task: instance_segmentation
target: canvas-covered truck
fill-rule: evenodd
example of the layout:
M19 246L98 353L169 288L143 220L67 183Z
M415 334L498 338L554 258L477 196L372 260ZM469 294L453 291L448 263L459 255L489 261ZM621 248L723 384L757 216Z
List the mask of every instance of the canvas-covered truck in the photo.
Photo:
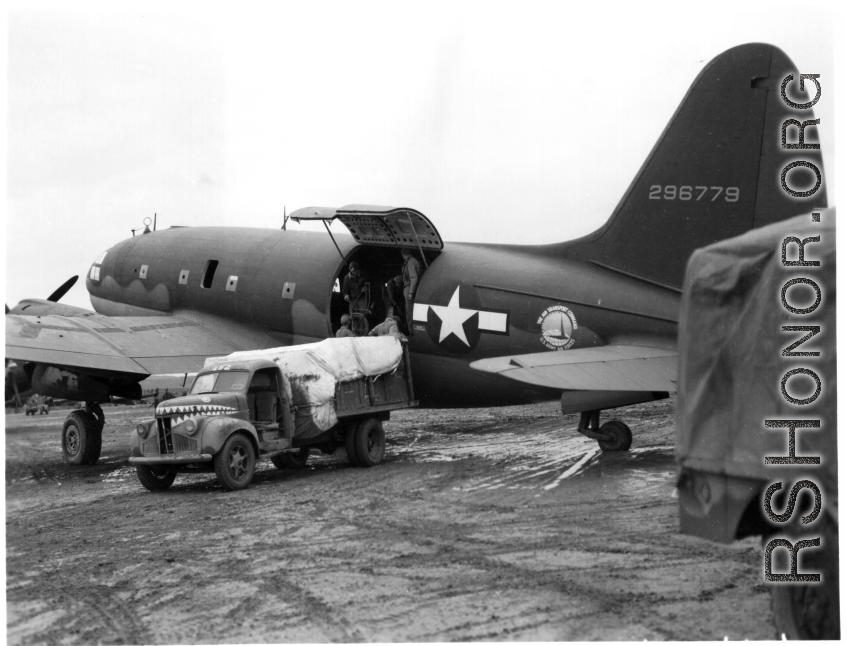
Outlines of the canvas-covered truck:
M385 450L385 435L382 423L389 419L391 411L417 405L414 395L407 345L392 337L366 338L330 339L314 344L239 353L207 360L186 396L165 401L157 406L154 419L142 421L132 433L130 464L135 466L140 483L149 490L168 489L179 473L214 472L222 487L231 490L245 489L252 481L257 460L267 455L278 469L304 467L313 448L329 454L344 445L351 466L369 467L381 463Z
M773 613L779 639L839 639L839 598L836 332L835 211L820 211L749 232L696 251L688 263L681 307L679 339L680 356L676 432L681 532L725 544L749 536L762 536L762 577L772 597Z

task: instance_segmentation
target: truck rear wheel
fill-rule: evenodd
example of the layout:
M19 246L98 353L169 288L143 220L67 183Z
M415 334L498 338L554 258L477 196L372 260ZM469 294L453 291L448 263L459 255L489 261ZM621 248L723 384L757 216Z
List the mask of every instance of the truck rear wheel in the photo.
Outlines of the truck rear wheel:
M279 469L296 469L305 467L310 454L310 447L301 447L299 451L282 453L271 456L271 460L275 467Z
M356 444L356 437L358 429L358 424L351 424L347 426L345 433L345 447L349 463L352 467L357 467L361 466L357 455Z
M77 465L90 464L96 463L100 455L102 440L101 432L102 426L94 416L82 411L73 411L67 416L62 429L62 449L66 462Z
M828 516L823 519L824 526L820 529L823 544L818 548L810 548L802 552L802 570L822 573L822 581L807 583L768 583L771 596L774 621L777 631L777 639L800 640L840 640L838 531L836 523ZM766 538L762 541L766 543L770 540Z
M356 431L355 438L355 445L356 453L360 466L365 467L370 467L381 463L384 457L385 449L385 435L381 422L375 418L369 418L360 423Z
M214 457L215 472L218 480L223 487L229 490L240 490L246 488L252 480L254 473L256 461L256 455L253 445L247 437L239 433L232 435L227 439L222 448Z
M137 476L141 484L147 489L151 491L156 491L168 489L173 483L177 474L161 469L155 469L147 465L137 465L136 470Z

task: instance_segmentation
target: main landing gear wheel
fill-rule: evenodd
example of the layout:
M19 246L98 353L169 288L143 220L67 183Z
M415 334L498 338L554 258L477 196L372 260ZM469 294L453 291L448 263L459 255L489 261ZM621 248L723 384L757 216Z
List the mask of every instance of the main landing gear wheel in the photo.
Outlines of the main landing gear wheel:
M577 431L589 438L597 441L601 450L606 452L628 451L632 443L632 434L630 428L620 420L611 420L600 426L599 421L600 410L589 410L581 413Z
M777 631L777 639L800 640L840 640L838 533L836 523L826 516L823 520L824 526L820 529L821 547L809 547L799 552L801 571L822 573L822 580L818 582L801 583L775 582L767 584L771 594L774 621ZM766 537L762 540L766 545L772 537ZM776 548L784 552L785 548Z
M254 473L256 461L256 452L250 440L243 434L237 433L232 435L227 439L222 448L214 457L214 466L217 479L223 487L229 490L240 490L246 488L252 480Z
M355 450L360 466L365 467L370 467L381 463L384 457L385 451L385 435L381 422L375 418L368 418L360 423L356 430L355 439Z
M632 434L630 429L626 424L619 420L610 420L600 427L600 433L608 435L609 439L599 439L598 443L602 451L607 452L612 452L627 451L631 447L632 441Z
M90 464L95 464L99 458L102 442L102 424L93 414L83 411L73 411L67 416L62 429L62 449L66 462L77 465Z
M136 470L139 481L145 488L151 491L156 491L168 489L173 483L177 474L174 472L170 472L160 469L155 469L145 465L137 465Z
M300 469L306 466L310 453L310 447L301 447L299 451L282 453L271 456L271 460L275 467L279 469Z

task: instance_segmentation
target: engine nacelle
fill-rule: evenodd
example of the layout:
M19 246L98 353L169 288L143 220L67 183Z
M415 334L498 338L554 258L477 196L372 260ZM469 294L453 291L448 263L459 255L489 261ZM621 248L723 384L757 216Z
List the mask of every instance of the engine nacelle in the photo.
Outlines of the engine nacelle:
M32 375L32 388L39 394L56 398L99 403L109 402L111 394L132 398L141 396L141 387L136 383L124 383L116 384L91 376L44 364L38 364L35 368Z

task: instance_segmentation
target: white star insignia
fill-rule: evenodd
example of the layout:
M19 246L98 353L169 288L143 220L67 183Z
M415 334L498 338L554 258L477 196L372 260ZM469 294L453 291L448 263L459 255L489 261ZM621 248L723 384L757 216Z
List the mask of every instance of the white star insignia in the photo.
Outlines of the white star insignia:
M447 306L441 306L431 305L429 306L442 321L439 339L439 344L451 333L469 347L471 346L467 338L462 324L474 315L478 313L478 310L466 309L460 307L459 302L460 287L458 285Z

